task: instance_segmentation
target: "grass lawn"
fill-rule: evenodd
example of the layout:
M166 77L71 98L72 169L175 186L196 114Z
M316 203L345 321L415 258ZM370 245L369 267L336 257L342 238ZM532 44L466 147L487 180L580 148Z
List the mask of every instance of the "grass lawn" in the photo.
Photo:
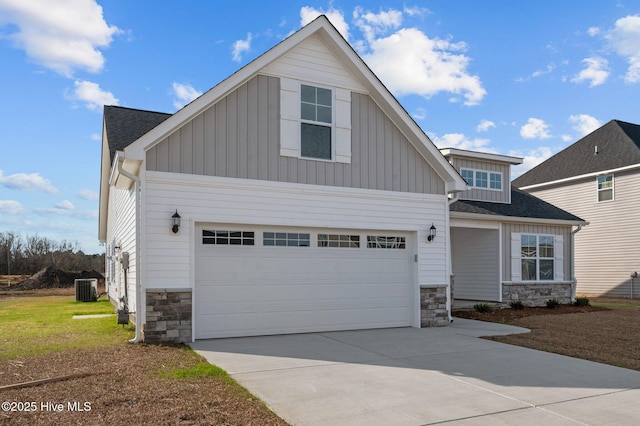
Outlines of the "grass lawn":
M82 319L73 319L73 315L114 314L113 306L106 300L93 303L76 302L71 296L43 296L0 300L0 360L8 360L20 357L39 355L57 351L80 349L91 347L96 348L114 345L134 337L134 327L117 325L115 316L88 320Z
M117 325L117 317L73 319L75 315L113 314L113 307L106 301L89 303L75 302L72 290L68 295L12 297L0 300L0 386L11 386L37 380L67 378L35 386L1 389L2 401L18 403L35 403L30 411L0 411L0 425L75 424L238 424L282 425L286 424L260 401L239 385L221 369L206 362L188 347L135 344L127 343L135 334L134 327ZM53 412L41 404L62 404L63 409ZM83 411L74 410L73 407L84 407Z

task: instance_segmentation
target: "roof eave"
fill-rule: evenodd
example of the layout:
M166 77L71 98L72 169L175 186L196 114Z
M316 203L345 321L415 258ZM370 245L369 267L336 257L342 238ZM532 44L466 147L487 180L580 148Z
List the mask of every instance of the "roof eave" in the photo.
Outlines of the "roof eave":
M581 225L584 226L588 225L588 222L581 220L555 219L542 218L524 217L485 214L460 212L450 211L450 218L481 220L496 222L523 223L552 225L573 226L577 226Z

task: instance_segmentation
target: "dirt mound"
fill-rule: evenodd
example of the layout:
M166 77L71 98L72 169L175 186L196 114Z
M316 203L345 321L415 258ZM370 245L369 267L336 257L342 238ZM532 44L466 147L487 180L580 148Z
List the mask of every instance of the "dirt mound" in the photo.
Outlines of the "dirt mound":
M75 284L75 279L82 279L97 278L99 286L104 284L104 276L100 273L95 271L68 272L51 267L47 267L29 278L11 287L12 290L27 290L53 288L73 288Z

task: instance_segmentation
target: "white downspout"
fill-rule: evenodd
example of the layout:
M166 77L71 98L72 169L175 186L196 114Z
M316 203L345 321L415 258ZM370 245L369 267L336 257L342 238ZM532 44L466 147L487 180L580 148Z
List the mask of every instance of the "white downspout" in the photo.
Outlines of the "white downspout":
M572 284L571 295L571 303L575 302L576 296L577 284L577 280L575 276L575 235L585 226L589 224L587 221L586 223L577 225L577 228L571 231L571 266L570 271Z
M454 294L452 290L451 284L454 279L455 274L452 269L452 250L450 218L450 205L457 201L459 197L459 192L453 192L451 197L448 201L446 208L447 209L446 216L446 223L447 237L448 241L446 254L447 258L448 283L447 288L447 305L449 316L449 323L453 322L452 312L453 308L453 298Z
M124 158L120 157L118 163L118 171L126 177L134 181L135 189L135 220L136 262L136 281L135 292L136 296L135 317L136 321L135 328L135 338L128 341L131 343L138 343L141 339L141 319L142 315L140 302L141 304L140 261L140 223L140 178L129 172L124 169L122 165Z

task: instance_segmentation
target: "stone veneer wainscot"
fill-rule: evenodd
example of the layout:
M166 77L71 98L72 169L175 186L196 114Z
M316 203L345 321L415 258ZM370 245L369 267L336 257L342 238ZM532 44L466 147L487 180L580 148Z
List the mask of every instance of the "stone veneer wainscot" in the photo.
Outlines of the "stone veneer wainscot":
M181 289L164 289L160 290L146 290L146 323L143 330L143 339L145 343L187 343L192 341L192 294L191 290Z
M572 303L571 296L572 283L568 282L563 283L503 283L502 288L502 300L504 304L508 304L514 301L520 301L526 306L545 306L547 301L551 299L555 299L562 304Z
M420 291L420 315L421 327L447 326L449 323L449 313L447 309L447 286L421 286Z

